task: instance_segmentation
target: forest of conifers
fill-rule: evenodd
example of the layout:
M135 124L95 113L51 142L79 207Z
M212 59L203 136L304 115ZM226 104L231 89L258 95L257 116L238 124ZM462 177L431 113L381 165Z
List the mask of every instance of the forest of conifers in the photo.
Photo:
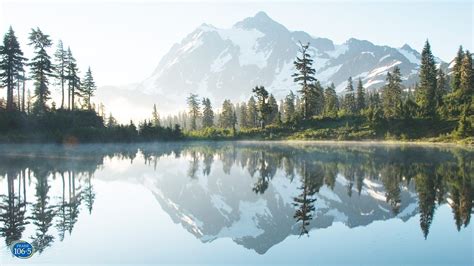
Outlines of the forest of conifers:
M111 113L107 115L103 104L94 104L92 100L97 87L89 67L83 78L79 77L79 68L70 48L65 49L62 42L58 41L54 54L48 54L53 44L50 37L39 29L32 29L28 37L29 44L34 50L34 57L26 59L12 27L5 33L0 49L0 87L6 90L6 99L0 97L0 142L53 142L62 143L97 142L124 142L193 139L292 139L315 140L392 140L411 141L415 140L474 143L473 123L474 75L471 53L460 46L451 68L444 70L436 64L429 42L426 42L422 52L418 83L409 87L403 85L400 69L395 67L387 73L385 86L376 90L367 90L360 79L354 81L349 76L346 89L337 95L334 84L324 87L318 81L311 56L308 52L309 44L300 44L300 51L294 62L296 72L291 76L300 89L295 92L288 90L288 95L279 101L264 87L256 84L255 88L241 88L249 91L249 101L240 103L233 103L229 100L224 101L218 112L214 110L210 99L192 93L186 98L188 110L175 115L160 118L156 104L149 118L139 123L119 124ZM51 97L51 89L58 89L61 93L60 103L56 103Z

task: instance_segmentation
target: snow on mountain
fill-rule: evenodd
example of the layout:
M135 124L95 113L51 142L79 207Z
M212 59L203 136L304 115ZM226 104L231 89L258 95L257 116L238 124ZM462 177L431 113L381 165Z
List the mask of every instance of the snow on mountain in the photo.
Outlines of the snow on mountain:
M185 106L184 96L192 92L211 99L217 104L226 99L236 101L247 100L254 86L263 85L278 98L282 98L291 90L298 90L291 76L294 71L293 61L298 54L299 42L310 43L309 53L313 56L317 79L324 85L335 84L338 92L344 90L348 77L360 78L367 89L375 89L384 85L387 72L396 66L400 67L405 85L413 85L417 80L417 74L420 62L420 53L406 45L400 48L376 45L368 41L351 38L342 44L334 44L330 39L314 37L303 31L290 31L263 12L259 12L255 16L247 18L237 23L231 29L222 29L206 24L199 26L179 43L175 44L161 60L152 75L134 89L147 95L155 101L163 111L174 110Z

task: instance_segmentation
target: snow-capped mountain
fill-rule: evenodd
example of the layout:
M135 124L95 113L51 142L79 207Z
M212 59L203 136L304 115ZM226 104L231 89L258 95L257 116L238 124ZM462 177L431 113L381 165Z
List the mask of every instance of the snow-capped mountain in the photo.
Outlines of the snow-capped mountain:
M366 88L378 88L384 84L387 72L396 66L400 67L405 85L412 85L416 80L421 55L408 45L398 48L376 45L368 41L351 38L342 44L334 44L330 39L314 37L303 31L290 31L282 25L276 22L262 11L253 16L237 23L231 29L220 29L207 24L203 24L183 39L179 44L175 44L159 63L152 75L139 86L140 90L148 94L157 94L173 102L177 95L180 102L183 95L193 92L220 101L224 99L243 100L248 98L251 88L257 85L265 86L278 97L283 97L290 89L298 90L291 76L294 71L293 61L298 54L299 42L310 43L310 52L313 57L317 78L324 86L332 82L336 85L338 93L342 91L346 85L348 77L355 79L361 78Z
M396 66L400 67L404 84L408 86L417 82L420 62L420 53L406 44L399 48L377 45L365 40L360 40L352 38L341 44L337 44L326 38L314 37L304 31L290 31L263 12L259 12L255 16L244 19L228 29L222 29L206 24L199 26L179 43L175 44L161 60L151 76L140 83L124 88L104 88L98 91L98 98L115 114L123 113L123 109L116 106L135 106L135 108L127 108L131 118L149 116L151 108L155 102L159 106L159 110L164 113L176 112L186 106L185 97L190 93L196 93L203 97L209 97L217 108L224 99L235 101L248 101L252 88L258 85L263 85L280 100L291 90L295 91L299 89L291 75L295 72L293 62L299 51L299 42L311 44L309 53L313 56L316 78L325 86L334 83L339 94L346 87L348 78L352 77L355 83L360 78L367 89L375 89L385 85L386 73ZM447 64L438 59L439 64L446 68Z

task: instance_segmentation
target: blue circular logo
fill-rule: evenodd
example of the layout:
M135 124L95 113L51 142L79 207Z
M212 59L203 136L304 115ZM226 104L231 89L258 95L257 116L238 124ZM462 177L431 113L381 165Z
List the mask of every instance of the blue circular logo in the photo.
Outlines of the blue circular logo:
M34 252L34 250L33 246L29 243L25 241L21 240L14 242L11 246L11 251L13 255L14 256L21 259L26 259L30 258L33 254Z

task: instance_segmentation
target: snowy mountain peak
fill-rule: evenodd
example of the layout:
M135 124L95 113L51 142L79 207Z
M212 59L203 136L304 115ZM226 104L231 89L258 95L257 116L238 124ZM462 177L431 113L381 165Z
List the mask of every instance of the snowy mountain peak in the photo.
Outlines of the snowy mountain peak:
M283 32L288 33L288 30L282 25L272 19L264 12L260 10L255 16L247 18L241 21L236 23L232 28L239 28L248 30L255 29L268 34Z
M297 91L298 89L291 76L295 71L293 61L298 54L299 42L310 43L309 53L313 56L317 79L325 86L334 83L338 92L342 92L346 86L348 78L361 79L365 87L370 90L378 89L385 84L386 74L396 66L400 67L404 85L409 86L415 83L418 78L417 74L420 63L420 54L408 45L398 48L374 44L370 41L351 38L342 44L335 44L327 38L315 37L303 31L290 31L263 12L259 12L255 16L246 18L227 29L218 28L208 24L203 24L189 34L180 42L174 45L160 61L154 73L137 88L146 95L160 95L154 103L159 104L162 109L171 111L184 106L183 96L192 92L209 98L217 103L227 99L234 101L247 101L252 88L258 85L263 85L278 99L283 98L290 90Z
M417 52L417 51L407 44L404 44L400 49L408 51Z

